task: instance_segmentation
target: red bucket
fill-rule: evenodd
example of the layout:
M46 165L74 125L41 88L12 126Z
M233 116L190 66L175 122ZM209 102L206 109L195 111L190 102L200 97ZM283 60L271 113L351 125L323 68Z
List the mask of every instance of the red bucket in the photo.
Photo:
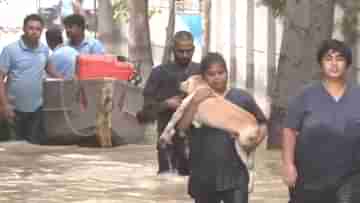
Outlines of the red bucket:
M135 76L136 72L133 64L125 62L121 62L117 60L116 56L108 55L96 55L80 54L77 59L77 71L76 71L78 79L82 80L93 79L99 79L107 77L114 78L118 80L122 80L127 81L131 80Z

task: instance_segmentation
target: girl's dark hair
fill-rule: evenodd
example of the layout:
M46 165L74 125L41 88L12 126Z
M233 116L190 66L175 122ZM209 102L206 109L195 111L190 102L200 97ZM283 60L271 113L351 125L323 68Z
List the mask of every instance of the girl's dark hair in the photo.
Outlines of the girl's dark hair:
M335 39L327 39L329 40L324 40L320 46L317 53L317 59L319 64L320 64L323 57L331 50L338 52L344 57L348 66L352 64L352 52L350 48L343 42Z
M226 73L227 71L226 64L225 60L221 54L213 52L209 52L206 56L202 58L200 65L200 71L203 76L208 69L209 69L211 64L220 64L224 66L225 68Z
M24 18L23 25L25 27L29 21L36 21L40 22L41 25L44 26L44 21L41 17L40 15L36 14L31 14L29 15Z

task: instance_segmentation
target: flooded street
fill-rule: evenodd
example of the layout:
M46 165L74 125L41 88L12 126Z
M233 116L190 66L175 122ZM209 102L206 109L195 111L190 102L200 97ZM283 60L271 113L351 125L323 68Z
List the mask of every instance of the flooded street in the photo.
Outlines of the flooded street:
M61 203L65 202L78 203L119 203L123 202L130 203L193 203L186 192L186 186L187 178L175 176L156 176L156 154L154 145L128 145L111 148L90 148L75 146L41 146L33 145L23 142L9 142L0 144L0 202L9 203ZM250 203L287 203L287 196L286 189L282 183L279 175L279 151L266 151L263 146L257 152L255 192L251 195Z

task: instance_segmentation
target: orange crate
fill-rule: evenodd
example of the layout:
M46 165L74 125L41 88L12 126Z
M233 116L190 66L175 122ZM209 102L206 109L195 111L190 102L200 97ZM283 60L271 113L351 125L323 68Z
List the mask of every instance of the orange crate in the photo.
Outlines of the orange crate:
M97 79L107 77L115 78L115 79L128 81L134 77L136 72L133 64L125 62L121 62L117 60L116 56L108 55L96 55L80 54L77 59L77 71L76 71L78 79L82 80L91 79Z

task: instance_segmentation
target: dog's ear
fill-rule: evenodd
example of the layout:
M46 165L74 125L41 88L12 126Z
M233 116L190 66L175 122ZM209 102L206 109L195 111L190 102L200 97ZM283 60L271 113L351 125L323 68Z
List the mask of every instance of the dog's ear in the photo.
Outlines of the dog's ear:
M201 75L192 75L192 76L188 78L187 83L187 92L189 93L195 91L197 87L201 84L203 80Z
M195 84L196 82L196 85L199 85L204 83L205 82L202 76L200 75L194 75L193 78Z

